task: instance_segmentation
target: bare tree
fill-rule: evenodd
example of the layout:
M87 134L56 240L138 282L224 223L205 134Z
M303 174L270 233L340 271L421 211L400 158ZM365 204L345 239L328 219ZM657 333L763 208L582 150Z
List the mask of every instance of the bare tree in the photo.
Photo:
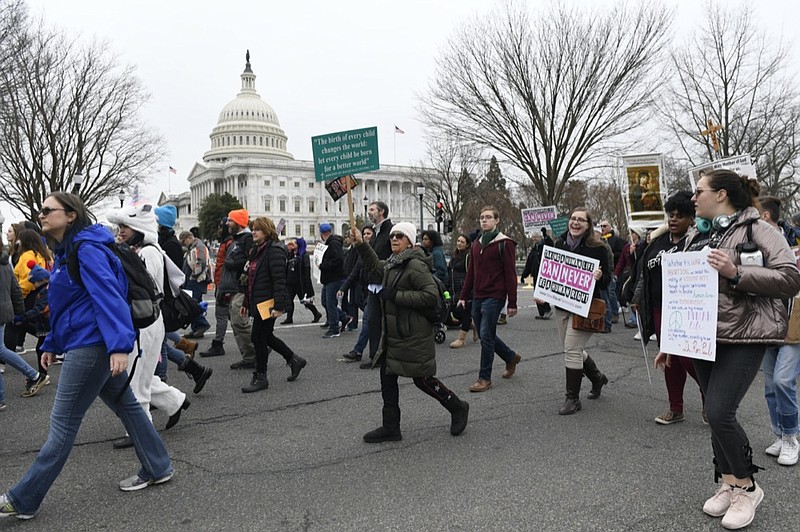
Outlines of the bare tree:
M610 152L619 149L619 136L635 128L644 121L659 83L659 68L671 26L671 15L662 7L647 2L633 9L623 3L605 13L558 5L532 19L523 9L510 5L493 17L477 20L463 28L451 39L437 63L437 71L426 95L420 98L420 111L423 121L434 130L457 136L494 151L525 174L530 180L539 202L544 205L557 204L571 178L589 170Z
M697 29L690 40L672 53L672 62L676 74L667 104L662 109L685 160L691 165L748 152L755 159L758 177L763 190L786 199L794 198L800 190L800 181L796 170L800 148L797 123L800 118L800 102L794 81L787 73L787 49L779 40L758 27L750 5L733 6L720 2L707 2L705 25ZM719 151L714 150L711 136L701 134L707 129L709 120L723 127L717 134Z
M132 66L120 66L118 59L109 53L107 44L98 42L82 45L65 34L40 25L30 29L30 46L14 57L10 68L3 72L3 84L14 88L8 93L0 113L0 132L4 139L0 146L0 197L27 215L34 216L44 199L51 191L67 189L75 173L80 170L85 177L80 192L88 207L148 179L148 174L164 153L164 141L140 122L139 112L148 97Z
M446 218L452 220L455 228L461 219L464 204L474 193L474 171L480 160L480 150L474 146L463 142L451 135L441 137L429 137L427 142L426 159L416 170L416 181L425 185L427 201L426 208L432 214L435 209L435 198L440 196Z
M5 75L13 69L13 58L23 50L27 44L27 37L25 30L27 23L27 13L26 6L23 0L0 0L0 73L4 74L0 80L0 104L5 104L7 96L13 86L7 84L6 80L10 80L11 76Z

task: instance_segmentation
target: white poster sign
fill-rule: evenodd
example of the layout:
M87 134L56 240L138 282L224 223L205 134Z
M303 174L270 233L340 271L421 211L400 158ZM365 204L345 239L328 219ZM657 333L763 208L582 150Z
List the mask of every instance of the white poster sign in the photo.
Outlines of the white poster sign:
M594 272L600 264L598 260L548 246L544 246L534 293L534 298L543 300L562 309L584 317L588 316L595 284Z
M709 265L707 258L709 249L698 251L663 254L661 258L662 282L661 351L671 354L709 361L715 361L718 306L718 272Z
M692 188L694 191L698 182L705 172L720 169L728 169L733 171L740 175L753 179L757 179L755 166L749 154L743 154L710 162L705 164L694 167L689 170L689 176Z
M320 278L321 272L318 266L321 264L323 256L328 246L322 242L318 242L315 247L314 252L311 258L311 263L312 273L317 283L321 283Z
M557 210L556 206L547 206L543 207L521 209L522 221L525 233L528 234L539 231L543 227L547 226L548 222L557 218Z

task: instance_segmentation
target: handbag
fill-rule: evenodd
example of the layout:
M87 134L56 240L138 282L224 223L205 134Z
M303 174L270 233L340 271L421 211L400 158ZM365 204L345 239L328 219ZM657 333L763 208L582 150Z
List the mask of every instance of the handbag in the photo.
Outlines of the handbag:
M573 313L572 328L576 330L591 332L603 332L605 329L605 323L606 305L604 300L593 297L587 318L574 314Z

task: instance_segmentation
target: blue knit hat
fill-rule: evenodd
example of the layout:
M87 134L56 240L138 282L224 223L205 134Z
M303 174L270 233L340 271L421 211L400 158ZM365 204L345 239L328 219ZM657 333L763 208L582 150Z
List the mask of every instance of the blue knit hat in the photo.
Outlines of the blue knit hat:
M26 265L31 269L28 278L29 282L34 283L45 280L49 281L50 277L49 272L37 264L34 260L30 260Z
M323 233L332 232L332 226L330 223L324 222L325 223L321 223L319 227L320 233Z
M177 221L177 210L175 206L171 205L163 205L165 206L156 207L154 210L157 220L158 225L172 229Z

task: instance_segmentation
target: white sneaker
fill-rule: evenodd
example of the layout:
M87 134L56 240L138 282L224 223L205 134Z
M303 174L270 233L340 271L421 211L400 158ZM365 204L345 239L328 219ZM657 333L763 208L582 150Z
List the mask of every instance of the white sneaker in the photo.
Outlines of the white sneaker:
M783 441L781 437L777 437L774 443L765 449L765 453L770 456L777 457L781 455L782 441Z
M637 333L633 336L634 340L640 341L642 337L641 338L641 333L637 331Z
M755 490L749 493L745 488L734 487L732 492L730 506L721 523L724 528L732 530L740 529L746 527L753 521L756 509L764 497L763 491L757 483L754 483Z
M712 497L706 500L703 507L703 511L707 514L713 517L721 517L726 513L731 504L732 492L733 487L723 482L720 487Z
M650 341L657 341L657 336L654 332L650 337Z
M782 443L779 456L777 462L779 465L790 466L795 465L798 461L798 455L800 451L800 446L796 437L797 436L788 436L784 435L782 439Z

